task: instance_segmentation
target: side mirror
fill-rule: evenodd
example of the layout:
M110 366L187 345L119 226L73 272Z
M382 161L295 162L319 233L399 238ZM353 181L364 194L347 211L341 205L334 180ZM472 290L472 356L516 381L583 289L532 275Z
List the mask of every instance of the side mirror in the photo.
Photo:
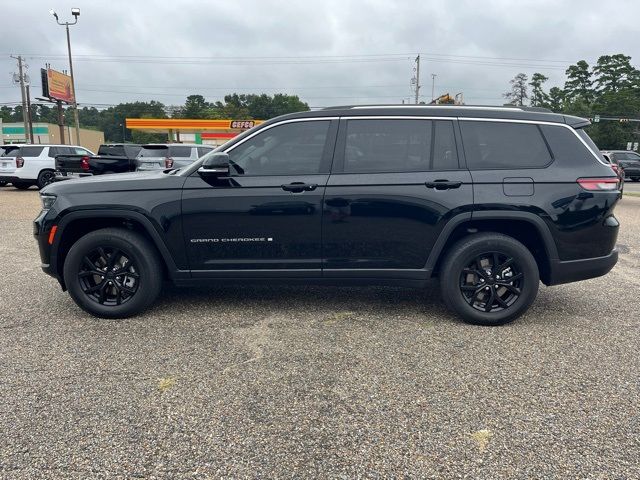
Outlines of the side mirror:
M204 177L222 177L229 176L230 172L230 163L229 154L222 152L216 152L207 157L203 162L201 166L198 170L199 174Z

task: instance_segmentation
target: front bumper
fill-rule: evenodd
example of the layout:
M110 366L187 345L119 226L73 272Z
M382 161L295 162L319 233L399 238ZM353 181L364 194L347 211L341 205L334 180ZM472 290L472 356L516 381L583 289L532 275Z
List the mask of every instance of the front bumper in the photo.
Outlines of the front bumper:
M609 255L601 257L576 260L567 261L553 260L551 263L550 275L548 285L555 285L579 281L597 277L607 274L616 264L618 260L618 250L614 249Z
M51 225L48 225L46 221L47 211L41 211L37 218L33 221L33 234L38 244L42 270L47 274L61 281L56 268L51 261L51 246L48 242L51 231Z

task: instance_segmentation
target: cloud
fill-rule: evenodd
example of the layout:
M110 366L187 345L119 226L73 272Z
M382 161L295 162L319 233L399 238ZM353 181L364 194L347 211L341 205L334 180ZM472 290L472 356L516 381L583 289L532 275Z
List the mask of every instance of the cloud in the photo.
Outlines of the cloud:
M228 93L292 93L316 107L353 103L396 103L413 98L409 83L416 53L421 52L422 99L431 99L431 73L436 74L435 94L464 92L468 104L499 104L511 78L518 72L541 72L550 77L549 86L562 85L567 65L583 58L592 63L599 55L622 52L637 58L634 20L640 12L640 4L630 1L604 3L594 0L579 2L551 0L521 1L445 1L322 0L293 2L280 0L198 1L193 0L141 2L120 0L100 1L34 0L27 2L9 2L2 6L4 21L0 34L0 103L20 101L19 89L10 84L16 62L8 57L8 53L25 53L36 92L39 85L38 71L47 61L56 69L67 69L65 33L47 12L53 6L62 19L70 19L70 7L81 7L79 22L71 30L78 97L80 104L113 104L125 101L156 99L166 104L182 104L187 94L200 93L213 102ZM401 54L396 56L372 57L383 54Z

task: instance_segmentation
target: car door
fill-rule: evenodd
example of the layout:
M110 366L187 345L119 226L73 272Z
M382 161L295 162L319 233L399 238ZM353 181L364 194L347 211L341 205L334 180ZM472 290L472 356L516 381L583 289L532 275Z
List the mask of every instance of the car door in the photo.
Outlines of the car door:
M184 239L193 277L206 277L321 276L321 232L322 202L333 153L338 122L332 119L300 119L277 123L264 127L227 148L231 164L230 177L213 181L194 173L185 181L182 204Z
M455 131L455 121L447 119L356 117L341 120L333 171L328 182L324 202L323 231L324 277L350 277L365 276L407 278L425 278L427 259L432 248L447 221L457 213L471 212L473 201L471 178L469 172L459 163L459 146Z

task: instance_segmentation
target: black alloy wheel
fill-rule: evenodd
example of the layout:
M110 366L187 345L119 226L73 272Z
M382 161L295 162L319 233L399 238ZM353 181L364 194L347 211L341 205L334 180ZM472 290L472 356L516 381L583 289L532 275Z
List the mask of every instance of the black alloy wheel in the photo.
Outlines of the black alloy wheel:
M114 247L98 247L84 256L78 274L78 279L83 292L93 301L106 306L120 305L129 301L137 294L140 276L137 268L131 256Z
M521 295L525 280L524 275L513 257L499 252L488 252L479 255L463 269L460 278L460 290L467 303L475 309L484 312L498 312L507 309L513 305Z
M141 312L150 306L160 294L163 278L163 267L160 255L153 244L139 233L124 228L105 228L88 233L73 243L64 262L63 273L64 281L70 295L79 307L99 318L126 318Z
M537 295L540 279L539 268L533 255L526 246L514 238L497 232L484 232L472 234L461 239L448 250L439 271L440 281L443 299L446 305L466 322L479 325L490 326L502 325L518 318L529 308Z

